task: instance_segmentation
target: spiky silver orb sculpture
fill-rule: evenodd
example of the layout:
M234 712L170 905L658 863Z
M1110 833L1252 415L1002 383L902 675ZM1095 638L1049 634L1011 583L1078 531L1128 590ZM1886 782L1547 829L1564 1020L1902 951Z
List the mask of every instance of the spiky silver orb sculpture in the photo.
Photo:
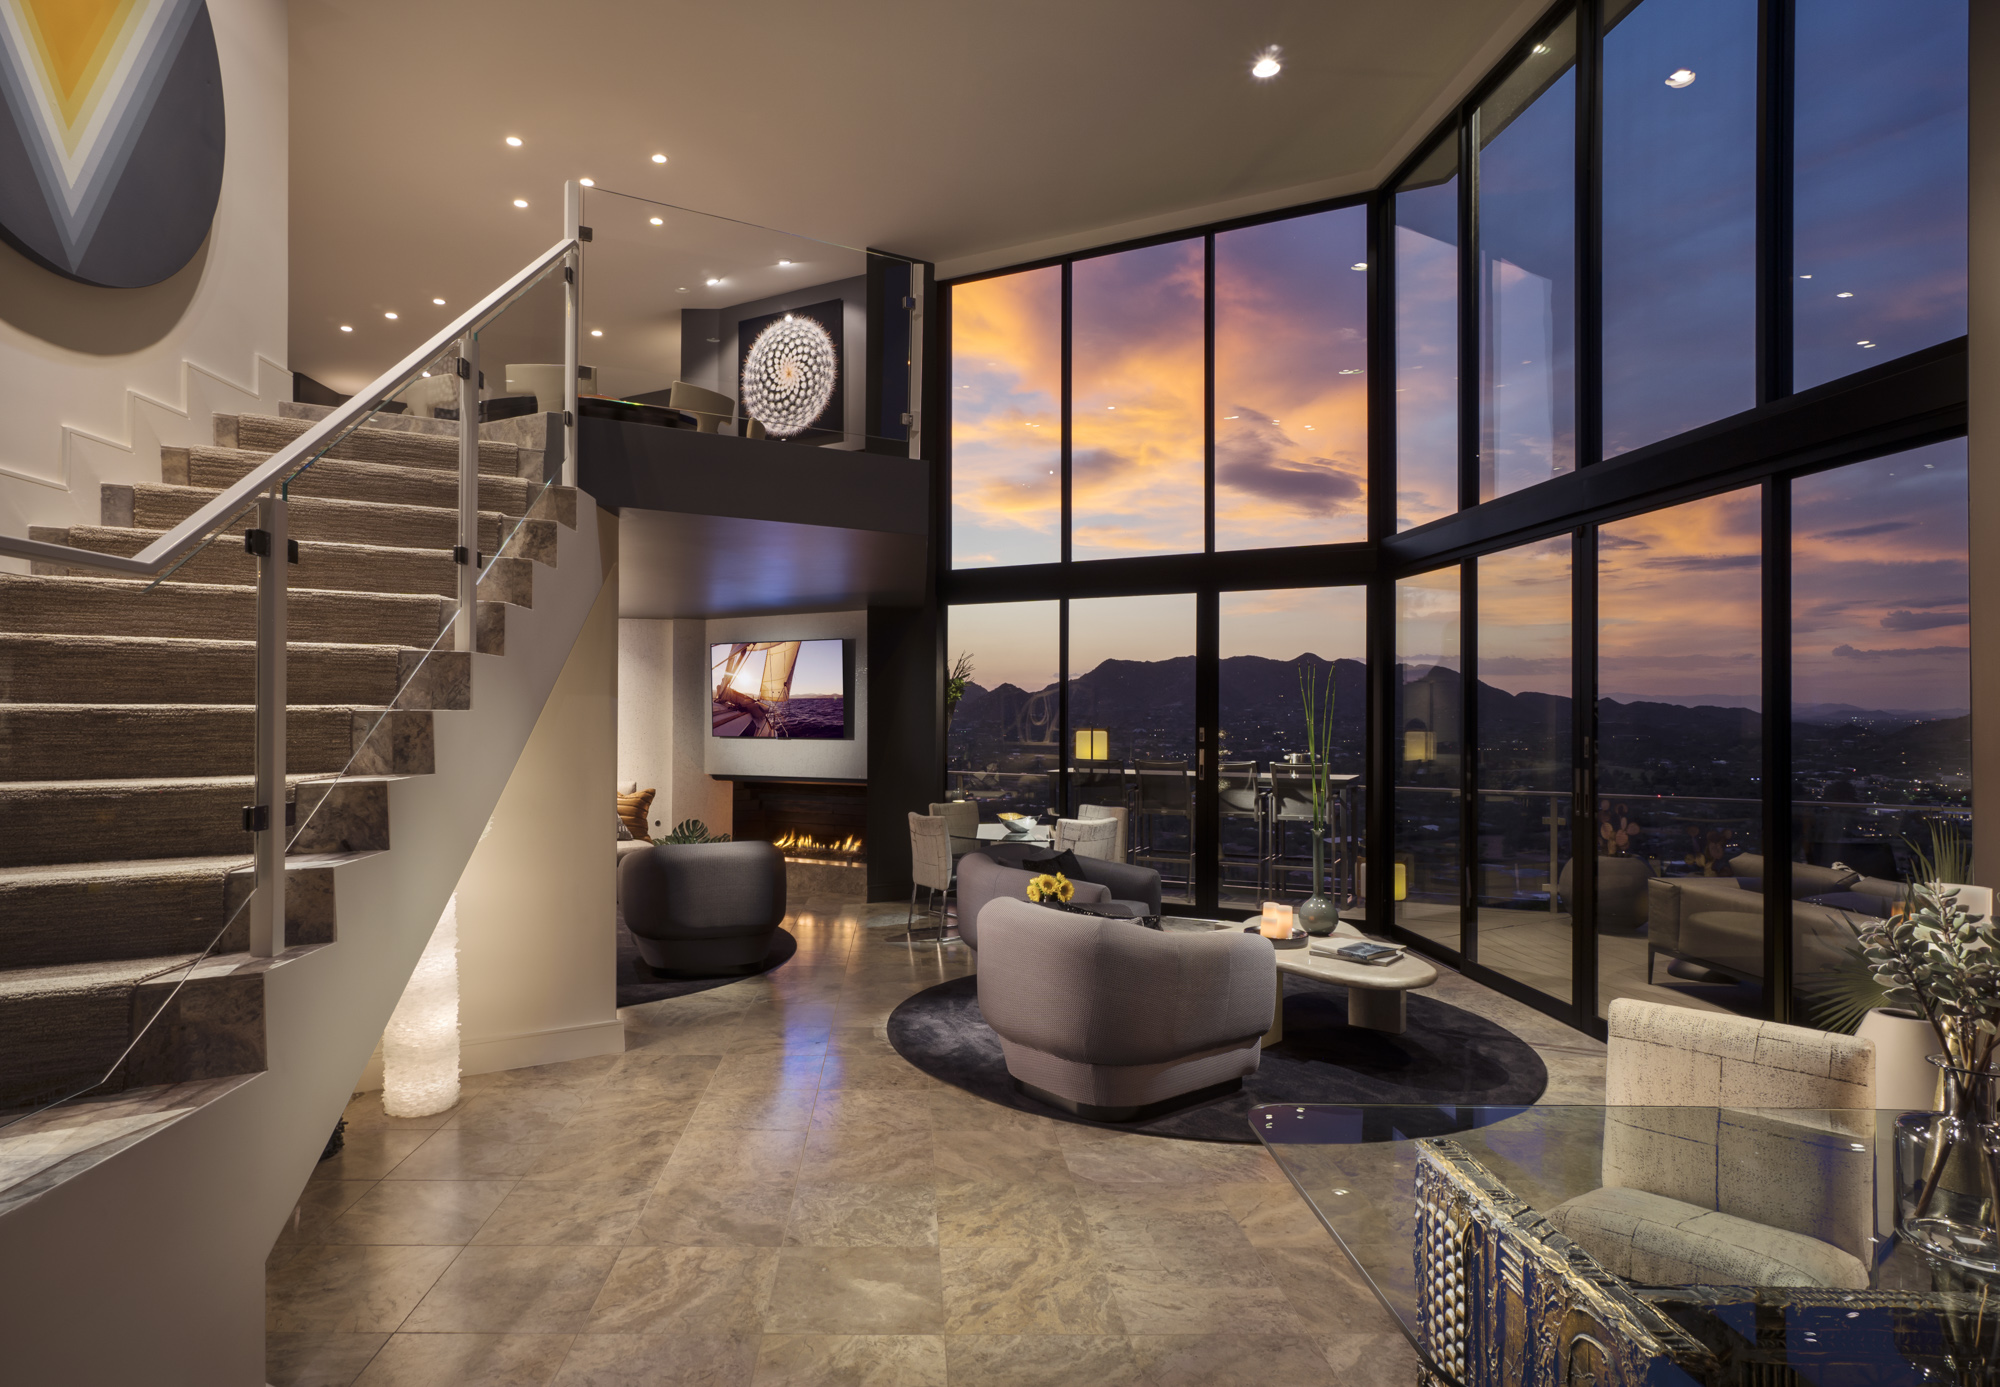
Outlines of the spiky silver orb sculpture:
M838 375L838 356L832 339L825 327L810 317L789 314L760 331L748 352L742 372L742 394L745 414L761 423L769 434L778 437L793 437L813 425L829 403Z

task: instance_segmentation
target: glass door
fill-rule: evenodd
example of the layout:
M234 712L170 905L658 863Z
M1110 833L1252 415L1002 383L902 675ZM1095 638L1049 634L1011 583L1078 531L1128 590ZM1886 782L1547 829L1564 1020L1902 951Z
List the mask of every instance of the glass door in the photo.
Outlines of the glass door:
M1394 859L1378 876L1370 872L1366 889L1390 891L1395 923L1454 952L1462 948L1463 768L1464 763L1460 569L1457 565L1396 583Z
M1477 960L1482 964L1565 1004L1572 999L1573 910L1572 660L1571 655L1572 539L1564 535L1476 559L1475 764L1476 781L1474 906L1477 913Z
M1267 899L1295 905L1312 893L1314 814L1309 788L1314 758L1309 754L1302 682L1310 676L1322 697L1333 696L1330 803L1321 815L1321 891L1342 911L1358 914L1358 868L1364 807L1361 775L1366 721L1366 590L1343 587L1221 593L1219 598L1216 861L1219 907L1255 911Z

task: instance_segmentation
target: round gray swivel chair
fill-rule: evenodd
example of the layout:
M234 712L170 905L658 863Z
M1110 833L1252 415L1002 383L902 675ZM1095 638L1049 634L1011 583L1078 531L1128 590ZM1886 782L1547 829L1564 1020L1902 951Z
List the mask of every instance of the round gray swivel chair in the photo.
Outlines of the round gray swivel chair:
M620 865L619 895L623 917L644 961L656 971L683 976L717 976L754 970L767 955L787 909L783 856L766 841L656 846L627 856Z

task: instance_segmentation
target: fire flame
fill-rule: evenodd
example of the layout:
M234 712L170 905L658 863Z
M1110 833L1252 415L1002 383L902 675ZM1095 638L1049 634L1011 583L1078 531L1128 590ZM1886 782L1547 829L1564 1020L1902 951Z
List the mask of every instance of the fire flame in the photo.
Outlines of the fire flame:
M791 829L774 841L774 846L781 850L813 852L837 856L858 856L862 850L862 840L857 836L849 835L836 841L821 844L811 834Z

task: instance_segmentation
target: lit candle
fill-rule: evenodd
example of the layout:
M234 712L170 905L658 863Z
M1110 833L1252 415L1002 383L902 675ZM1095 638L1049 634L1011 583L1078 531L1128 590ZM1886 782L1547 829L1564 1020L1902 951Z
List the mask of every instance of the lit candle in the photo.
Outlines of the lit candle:
M1263 905L1259 932L1265 937L1276 940L1290 939L1293 931L1293 910L1291 906L1275 902L1267 902Z

